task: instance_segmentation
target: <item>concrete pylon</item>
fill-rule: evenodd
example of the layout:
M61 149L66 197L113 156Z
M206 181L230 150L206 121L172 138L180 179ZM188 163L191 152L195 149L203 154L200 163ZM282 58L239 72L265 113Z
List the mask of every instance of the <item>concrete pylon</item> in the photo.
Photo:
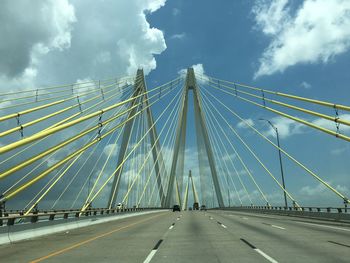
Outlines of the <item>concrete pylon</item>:
M165 166L163 160L162 154L160 151L159 139L157 142L158 137L154 123L152 114L149 106L147 94L143 94L147 91L146 84L144 78L144 74L142 69L139 69L137 72L136 78L134 86L134 92L132 96L133 97L139 96L133 100L130 104L130 108L136 105L141 102L147 107L146 112L147 116L148 128L152 127L150 133L150 137L151 145L155 145L152 150L152 154L155 164L155 170L157 178L156 182L158 186L159 191L159 195L161 202L161 206L164 208L165 196L162 184L162 177L166 178L166 173ZM129 143L131 135L131 131L135 117L126 123L124 127L122 141L119 152L118 160L116 168L122 164L124 159L125 159L127 147ZM115 173L108 203L109 208L115 207L116 200L120 184L121 175L123 170L123 164ZM128 114L128 119L135 115L137 111L138 107L134 107ZM138 96L142 94L145 95Z
M176 174L176 169L178 161L180 147L183 147L185 143L183 136L186 136L186 129L185 129L187 121L188 99L188 94L191 89L193 92L194 107L195 113L195 118L198 125L196 125L196 135L200 134L203 138L205 146L205 151L208 158L212 179L216 195L218 201L219 207L224 207L224 204L216 170L214 157L208 134L205 118L197 85L193 68L188 68L186 78L183 94L181 106L181 111L178 118L178 126L177 126L175 143L171 168L165 203L165 207L171 207L171 202L173 197L174 189L174 185ZM184 171L177 171L183 174ZM200 176L204 176L202 173Z

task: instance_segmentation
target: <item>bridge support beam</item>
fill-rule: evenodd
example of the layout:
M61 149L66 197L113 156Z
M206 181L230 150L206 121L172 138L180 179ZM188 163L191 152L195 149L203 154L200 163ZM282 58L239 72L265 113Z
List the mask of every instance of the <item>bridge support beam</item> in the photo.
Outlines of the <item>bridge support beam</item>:
M189 68L187 71L186 79L183 96L181 113L179 114L178 125L176 133L176 137L172 163L170 174L169 182L167 190L165 206L170 208L171 204L171 201L173 197L174 185L176 174L176 170L178 163L179 152L181 145L185 143L186 130L187 117L188 101L188 96L189 90L193 90L193 94L195 114L195 118L197 123L196 127L197 137L200 133L203 137L205 148L206 154L208 158L211 174L219 207L224 207L224 204L216 171L215 163L212 148L209 139L204 113L203 111L196 81L193 68ZM182 171L178 171L181 175L184 172L182 167ZM200 174L200 176L205 176L204 174Z
M151 145L156 144L152 151L153 158L155 162L155 169L157 177L157 183L159 191L159 195L161 202L161 206L164 206L165 197L163 188L161 180L162 176L161 172L165 175L166 173L162 155L160 151L159 141L160 140L156 141L158 137L154 123L150 107L147 107L146 111L148 123L149 128L152 127L150 133ZM119 150L118 162L116 167L120 166L125 158L128 145L130 140L132 127L135 119L132 119L126 123L124 127L122 141L121 146ZM118 193L122 171L123 171L123 165L115 172L107 208L115 207L116 200ZM146 92L147 89L144 78L143 69L138 69L135 82L135 88L134 92L132 96L134 97ZM131 102L130 107L134 106L138 103L142 101L145 106L149 106L147 94L146 94L135 99ZM135 107L130 111L128 115L128 119L136 114L138 107Z

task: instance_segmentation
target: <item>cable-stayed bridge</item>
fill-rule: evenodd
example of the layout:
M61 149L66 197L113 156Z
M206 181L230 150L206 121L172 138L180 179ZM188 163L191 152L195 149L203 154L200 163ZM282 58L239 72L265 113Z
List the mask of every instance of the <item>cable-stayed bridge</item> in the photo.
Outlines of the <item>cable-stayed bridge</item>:
M8 261L78 261L85 257L84 261L113 260L136 262L195 262L232 262L234 254L238 261L316 261L344 260L349 254L349 227L341 225L349 221L347 193L332 183L313 165L281 146L277 127L268 119L260 119L271 126L276 138L269 136L236 110L239 102L258 111L267 112L294 122L323 136L346 144L350 143L350 135L342 131L342 127L350 126L350 121L343 114L350 111L350 106L259 88L196 73L189 67L187 74L148 90L142 69L133 76L77 83L1 94L0 167L0 219L2 244L16 242L0 247L0 253ZM334 198L336 205L328 203L316 207L299 199L294 187L287 187L291 181L301 189L306 182L313 181ZM302 178L299 182L283 170L286 163L288 168L295 167ZM250 143L238 127L237 122L249 136L256 136L259 143ZM21 240L55 232L60 233L53 236L17 243ZM184 211L177 215L168 211L177 205ZM332 125L322 125L310 118L320 119ZM311 218L327 219L329 223L319 223ZM272 166L266 155L276 155ZM270 147L268 152L260 150L262 143ZM316 238L320 240L322 249L313 244ZM26 252L20 255L15 253L18 246ZM293 253L301 255L301 260L295 260ZM202 211L185 211L194 208L200 207ZM68 229L77 235L71 235L62 229ZM305 242L305 247L298 245L299 241Z

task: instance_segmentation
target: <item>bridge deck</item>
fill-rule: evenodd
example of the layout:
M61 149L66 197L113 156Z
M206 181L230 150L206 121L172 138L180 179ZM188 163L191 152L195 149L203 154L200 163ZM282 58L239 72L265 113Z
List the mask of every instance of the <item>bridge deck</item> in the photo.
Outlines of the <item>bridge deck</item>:
M227 211L211 211L205 212L194 211L190 212L164 212L133 217L112 222L101 224L31 240L19 242L9 245L0 246L0 257L2 262L145 262L175 262L341 262L349 262L350 252L350 226L342 224L288 217Z

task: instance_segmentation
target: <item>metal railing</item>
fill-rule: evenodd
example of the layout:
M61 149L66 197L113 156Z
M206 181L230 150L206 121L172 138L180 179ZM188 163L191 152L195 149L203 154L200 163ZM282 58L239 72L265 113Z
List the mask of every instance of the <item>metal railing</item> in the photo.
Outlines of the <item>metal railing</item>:
M252 209L269 210L274 210L293 211L301 211L316 212L335 213L347 213L349 208L345 207L342 208L338 207L293 207L273 206L241 206L239 207L227 207L227 209L234 208Z
M107 208L93 208L88 210L82 211L77 209L61 210L41 210L33 211L29 214L25 216L26 210L2 210L0 213L0 226L6 225L10 226L21 223L35 223L39 221L47 220L51 221L55 220L72 218L76 218L92 216L107 215L119 213L136 212L148 210L160 209L162 208L120 208L122 209L114 208L109 209Z
M292 216L308 218L338 221L346 222L350 222L350 214L347 207L302 207L294 207L272 206L238 206L234 207L214 208L213 209L232 211L247 212L257 213L272 214L287 216Z

